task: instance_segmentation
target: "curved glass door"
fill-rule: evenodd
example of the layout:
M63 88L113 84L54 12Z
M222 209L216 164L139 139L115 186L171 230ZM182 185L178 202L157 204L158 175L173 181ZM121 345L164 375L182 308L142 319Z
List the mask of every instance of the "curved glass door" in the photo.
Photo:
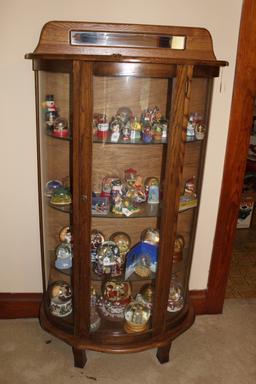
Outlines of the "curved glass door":
M37 76L39 97L37 111L40 166L39 180L40 184L40 203L43 263L45 298L45 308L49 316L57 322L63 322L67 325L73 323L72 296L71 282L73 253L72 246L72 211L71 207L72 203L70 161L70 150L72 130L70 115L70 75L66 73L61 73L46 71L39 71Z
M154 310L155 281L157 274L160 222L168 131L168 122L171 99L172 82L166 78L158 78L123 76L116 77L94 76L93 81L93 152L92 175L91 268L92 298L91 317L91 330L100 333L140 333L152 329L152 314Z

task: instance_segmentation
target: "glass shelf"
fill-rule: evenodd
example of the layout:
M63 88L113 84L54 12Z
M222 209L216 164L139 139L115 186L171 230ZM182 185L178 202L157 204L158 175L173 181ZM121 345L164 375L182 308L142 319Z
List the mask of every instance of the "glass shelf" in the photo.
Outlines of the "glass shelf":
M104 144L121 144L140 145L150 145L163 144L167 144L167 138L164 138L160 140L154 140L154 139L150 142L144 142L142 139L126 140L119 139L117 142L113 141L110 140L112 139L108 137L103 139L104 138L99 138L96 136L94 136L93 139L93 143Z

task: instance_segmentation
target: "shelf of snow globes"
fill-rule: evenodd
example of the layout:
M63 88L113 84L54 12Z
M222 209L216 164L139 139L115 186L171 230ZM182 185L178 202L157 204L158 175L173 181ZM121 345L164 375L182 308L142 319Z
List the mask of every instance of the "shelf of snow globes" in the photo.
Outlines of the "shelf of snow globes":
M150 142L146 142L141 139L127 139L129 140L119 139L118 141L114 142L110 139L112 138L108 136L105 138L100 138L95 135L93 137L93 143L96 144L102 144L113 145L117 144L128 145L166 145L169 139L165 138L164 138L160 140L154 140L154 139ZM197 139L196 136L186 136L185 143L203 142L203 139ZM69 138L70 141L73 138Z
M160 217L161 213L161 203L157 204L142 203L135 206L130 210L125 211L126 213L115 214L115 213L109 211L109 208L102 208L102 205L107 203L102 202L102 197L98 201L98 207L92 207L92 217L97 218L120 219L137 218L156 217ZM197 207L198 199L194 197L183 195L180 198L179 212L181 212ZM48 205L54 209L61 211L65 213L72 213L72 203L64 204L58 204L52 203L50 198L48 198ZM109 205L109 203L106 204Z

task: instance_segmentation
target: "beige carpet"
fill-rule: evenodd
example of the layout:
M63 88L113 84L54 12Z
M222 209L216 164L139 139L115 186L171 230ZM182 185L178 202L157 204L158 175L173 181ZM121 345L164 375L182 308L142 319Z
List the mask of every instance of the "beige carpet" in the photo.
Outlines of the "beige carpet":
M197 318L193 327L174 341L170 355L170 362L161 366L156 359L154 350L128 355L116 355L87 352L88 361L84 369L74 368L71 348L43 331L40 327L36 319L6 320L0 320L0 384L73 384L89 383L150 384L256 384L256 299L227 299L225 305L223 315L201 316Z

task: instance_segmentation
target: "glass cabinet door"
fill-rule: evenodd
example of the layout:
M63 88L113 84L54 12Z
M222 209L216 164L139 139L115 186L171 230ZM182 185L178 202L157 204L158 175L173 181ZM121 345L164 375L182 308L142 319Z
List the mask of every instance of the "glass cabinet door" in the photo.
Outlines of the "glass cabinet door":
M93 80L93 118L92 135L93 139L91 245L91 278L92 290L91 331L103 332L138 333L152 329L152 315L154 311L154 300L158 261L158 252L160 236L160 221L162 205L168 133L168 121L170 117L172 84L172 80L167 78L123 76L102 76L94 75Z
M46 71L38 71L36 75L38 90L38 104L37 108L38 124L38 134L40 169L39 184L41 199L40 205L42 240L43 268L43 280L44 290L47 291L45 306L49 316L58 321L64 321L67 325L72 323L72 294L71 283L73 254L71 229L72 225L72 217L71 177L70 166L71 162L70 147L72 133L70 103L70 74Z
M203 172L203 166L206 148L209 119L209 108L212 90L212 79L196 77L192 79L190 90L190 98L188 108L188 116L186 128L183 135L184 147L184 161L181 180L179 211L176 236L173 257L173 264L168 305L167 309L170 314L180 311L187 299L189 279L197 220Z

